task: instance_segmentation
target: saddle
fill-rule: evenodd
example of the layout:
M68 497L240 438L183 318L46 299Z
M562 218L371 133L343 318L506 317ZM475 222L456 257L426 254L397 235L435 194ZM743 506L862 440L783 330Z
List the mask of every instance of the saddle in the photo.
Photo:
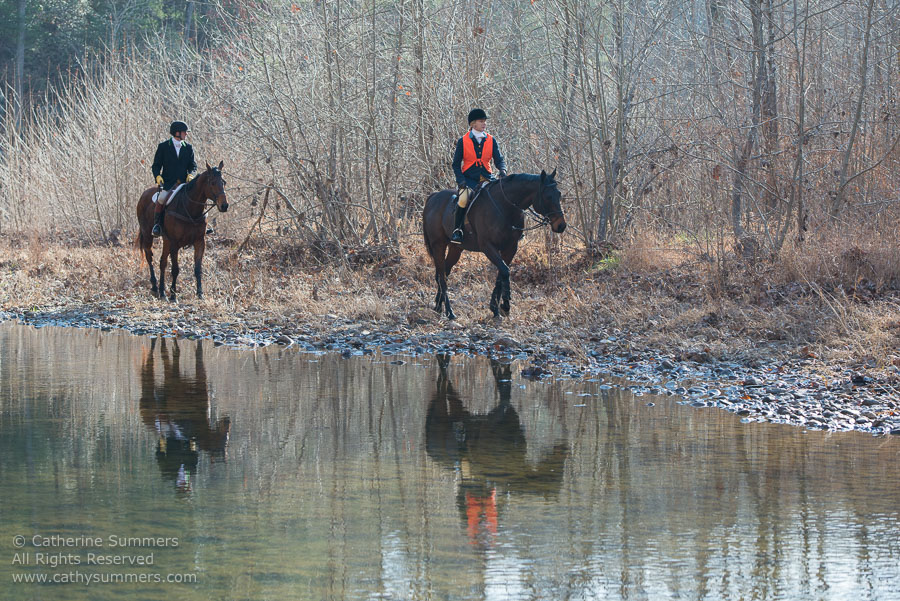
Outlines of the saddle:
M466 209L466 215L479 197L483 189L494 180L483 180L478 184L472 192L472 195L468 202Z
M166 200L166 206L172 202L176 195L185 184L180 184L169 193ZM158 203L158 199L160 192L158 191L153 194L152 199L153 203Z

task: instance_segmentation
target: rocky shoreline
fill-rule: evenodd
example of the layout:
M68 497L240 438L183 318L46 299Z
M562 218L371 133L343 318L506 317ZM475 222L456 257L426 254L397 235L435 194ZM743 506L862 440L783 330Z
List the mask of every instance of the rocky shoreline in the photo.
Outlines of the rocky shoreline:
M470 327L412 313L405 322L350 320L333 315L319 316L314 323L289 324L262 313L236 316L234 321L221 321L174 306L164 307L146 316L137 315L119 305L111 303L74 308L65 307L43 310L0 312L0 322L13 321L35 327L54 326L125 330L139 336L175 336L190 339L209 339L215 344L248 349L278 344L313 352L334 352L346 356L375 354L390 355L423 355L443 352L492 356L522 362L521 375L531 378L553 377L602 379L603 386L625 388L637 395L677 395L680 402L696 407L718 407L737 414L746 422L766 421L828 431L860 431L877 435L900 434L900 390L879 373L875 377L844 367L827 367L809 356L787 362L775 360L732 361L716 358L706 352L674 353L640 345L617 331L600 337L583 331L578 350L565 345L552 332L542 331L530 334L527 341L520 341L498 326L480 323Z

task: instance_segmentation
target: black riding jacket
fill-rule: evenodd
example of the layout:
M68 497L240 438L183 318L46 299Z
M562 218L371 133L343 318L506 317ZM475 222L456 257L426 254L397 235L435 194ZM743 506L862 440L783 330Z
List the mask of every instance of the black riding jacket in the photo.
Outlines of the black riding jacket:
M182 142L180 150L177 155L172 138L160 143L157 148L152 165L152 171L154 178L161 174L163 178L163 188L169 190L179 181L184 184L187 179L187 175L196 171L197 167L192 146L186 142Z

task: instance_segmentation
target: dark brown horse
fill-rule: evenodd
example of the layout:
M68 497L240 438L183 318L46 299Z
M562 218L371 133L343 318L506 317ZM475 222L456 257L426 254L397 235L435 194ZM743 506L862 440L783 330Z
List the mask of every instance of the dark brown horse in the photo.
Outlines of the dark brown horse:
M153 239L151 232L154 220L154 205L152 197L158 188L150 188L144 191L137 205L139 228L136 243L143 251L150 270L151 293L165 299L165 273L168 257L172 257L172 282L169 300L176 301L176 280L180 270L177 257L179 249L193 244L194 252L194 273L196 281L198 298L202 298L201 265L205 247L206 221L205 212L207 201L212 199L220 212L227 212L228 205L224 188L226 183L222 177L223 161L216 167L210 167L207 162L206 170L180 190L166 209L163 225L163 245L160 260L160 273L158 285L154 269L152 254Z
M434 311L440 312L443 305L448 319L455 319L447 292L447 277L459 259L463 250L483 252L499 271L490 301L490 308L494 316L508 316L510 308L510 293L509 268L524 232L525 211L532 208L550 224L553 232L562 233L567 226L560 204L561 195L558 189L554 171L551 175L515 174L488 184L477 196L468 211L463 245L450 244L450 238L454 223L455 201L454 190L444 190L433 194L427 199L423 214L423 230L426 247L433 261L438 289L435 299Z

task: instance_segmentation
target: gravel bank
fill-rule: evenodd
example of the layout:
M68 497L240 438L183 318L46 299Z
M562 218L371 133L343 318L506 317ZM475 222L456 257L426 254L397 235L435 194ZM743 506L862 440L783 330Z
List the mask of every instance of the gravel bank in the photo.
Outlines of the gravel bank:
M299 350L340 353L345 356L372 354L418 355L442 352L476 355L492 355L518 361L523 376L534 378L557 377L601 379L605 386L625 388L638 395L677 395L682 403L698 407L718 407L738 414L746 421L766 421L832 431L858 430L876 435L900 434L900 392L892 383L892 373L865 373L844 367L828 367L813 357L787 353L787 360L747 352L740 360L721 360L703 349L691 352L671 352L642 345L623 333L573 332L564 337L553 331L536 330L512 335L499 324L481 322L467 326L437 319L426 312L414 312L402 320L354 321L330 315L316 317L315 322L289 323L262 312L236 313L234 321L223 322L176 305L163 306L147 315L138 315L119 302L73 308L63 307L40 311L0 312L0 322L12 320L36 327L55 326L126 330L138 336L171 335L189 339L206 339L238 349L252 349L274 344L296 346Z

